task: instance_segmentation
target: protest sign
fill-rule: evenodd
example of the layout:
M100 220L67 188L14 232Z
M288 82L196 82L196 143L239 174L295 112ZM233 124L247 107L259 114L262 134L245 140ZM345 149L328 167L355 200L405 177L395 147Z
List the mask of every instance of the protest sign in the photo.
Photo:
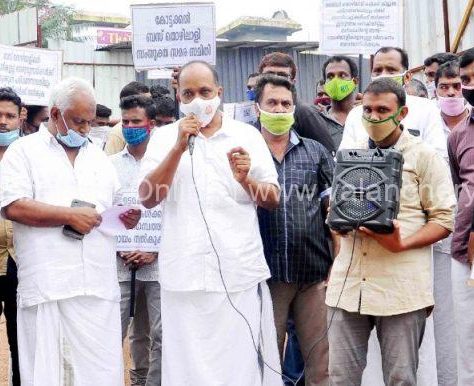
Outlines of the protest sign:
M133 32L132 45L133 60L136 71L181 66L192 60L203 60L215 66L216 56L215 7L213 3L184 3L182 4L135 5L131 6Z
M133 251L138 250L146 252L158 252L161 239L161 231L162 211L160 206L151 209L147 209L140 204L136 190L122 191L120 196L121 203L126 206L135 206L140 207L142 213L140 221L134 229L123 231L116 235L117 246L117 250L122 251Z
M321 7L320 40L320 52L326 54L372 54L384 46L403 47L403 0L322 0Z
M0 85L3 87L10 87L17 92L25 104L47 106L49 101L50 93L53 86L61 80L62 74L62 52L43 49L28 48L0 45Z

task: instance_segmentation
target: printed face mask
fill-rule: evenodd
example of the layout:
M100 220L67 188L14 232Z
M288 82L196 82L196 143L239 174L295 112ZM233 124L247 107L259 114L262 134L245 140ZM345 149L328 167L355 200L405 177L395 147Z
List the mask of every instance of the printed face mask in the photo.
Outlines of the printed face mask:
M201 121L203 127L207 126L211 122L214 117L221 102L219 96L217 96L208 100L198 97L194 98L191 102L186 104L180 102L180 110L184 115L188 115L193 114Z
M149 125L141 127L129 127L123 126L122 131L125 141L130 145L134 146L138 145L142 143L149 138L150 130Z
M353 92L356 87L355 83L352 79L348 80L342 79L338 77L335 77L329 81L324 85L324 89L331 99L336 101L340 101L344 99Z

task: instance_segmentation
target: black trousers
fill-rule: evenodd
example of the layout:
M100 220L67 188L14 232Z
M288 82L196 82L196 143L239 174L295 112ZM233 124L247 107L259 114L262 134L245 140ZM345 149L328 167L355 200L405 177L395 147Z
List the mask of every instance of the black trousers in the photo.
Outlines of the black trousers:
M18 353L17 336L17 305L16 298L18 281L17 280L17 268L13 259L9 256L8 263L7 274L0 276L0 315L4 313L6 321L7 336L10 348L12 368L13 377L12 380L13 386L20 386L20 379Z

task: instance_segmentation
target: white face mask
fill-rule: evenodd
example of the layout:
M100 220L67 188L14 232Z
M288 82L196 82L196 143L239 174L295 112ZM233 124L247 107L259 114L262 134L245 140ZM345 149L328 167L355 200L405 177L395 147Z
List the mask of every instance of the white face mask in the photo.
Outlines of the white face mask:
M201 121L202 127L206 126L211 122L215 115L221 103L221 100L219 96L217 96L208 100L198 97L194 98L191 102L186 104L180 102L180 110L184 115L188 115L193 114Z

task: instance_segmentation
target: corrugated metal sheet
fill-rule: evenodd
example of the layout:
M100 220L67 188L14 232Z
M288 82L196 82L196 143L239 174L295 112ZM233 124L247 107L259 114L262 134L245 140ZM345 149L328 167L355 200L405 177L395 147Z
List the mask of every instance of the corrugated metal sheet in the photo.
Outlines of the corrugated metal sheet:
M238 48L234 49L220 48L217 49L216 68L222 85L224 89L223 102L236 102L246 100L245 94L247 78L250 74L258 71L258 66L263 56L268 53L276 50L274 49L264 49L256 47L254 48ZM301 53L295 50L278 50L289 54L293 57L298 69L296 86L299 100L310 103L313 101L316 93L316 83L321 77L321 72L323 64L328 57L312 53ZM158 84L165 86L169 86L169 81L165 80L150 80L146 78L146 72L137 73L137 80L145 83L149 85ZM369 64L367 59L364 59L362 73L363 86L367 85L369 78ZM353 58L358 64L358 57Z
M433 54L439 52L445 52L444 33L444 26L442 4L442 0L405 0L404 5L405 31L405 48L409 54L410 62L410 67L415 67L423 64L423 60ZM462 19L468 0L448 0L448 9L450 29L450 40L452 44ZM470 15L470 20L458 51L462 51L474 46L474 12Z
M37 39L37 8L27 8L20 11L0 16L0 43L7 45L16 45L35 42Z
M128 83L135 80L135 72L130 51L126 52L121 51L101 52L94 51L94 46L82 43L63 41L56 41L50 40L47 47L54 50L62 50L64 63L63 68L63 78L74 76L87 80L93 84L95 88L97 102L107 106L113 110L113 116L120 116L119 101L120 90Z

